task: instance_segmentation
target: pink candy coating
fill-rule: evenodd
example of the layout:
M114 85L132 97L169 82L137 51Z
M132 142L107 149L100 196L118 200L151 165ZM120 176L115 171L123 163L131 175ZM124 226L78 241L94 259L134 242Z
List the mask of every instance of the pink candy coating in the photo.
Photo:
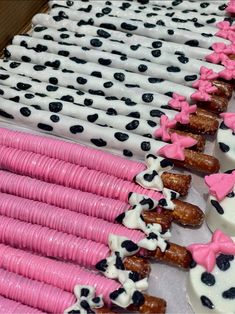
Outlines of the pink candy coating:
M231 13L235 13L235 1L234 0L230 0L228 5L226 9L227 12Z
M50 183L54 183L91 193L110 198L117 199L121 201L127 202L129 193L132 192L143 194L158 200L162 199L162 194L152 190L147 190L136 184L107 174L76 165L56 159L45 156L39 154L31 153L3 146L0 146L0 168L11 172L36 178Z
M67 292L55 287L34 280L30 280L14 273L12 273L2 269L0 269L0 295L5 297L27 305L41 310L47 313L56 313L54 314L62 313L70 306L76 302L75 298L73 294Z
M229 112L224 113L220 114L220 117L222 117L224 121L224 124L234 132L235 132L235 113Z
M116 217L128 209L130 205L121 201L102 197L94 194L88 193L58 185L48 183L27 177L13 174L5 171L0 170L0 191L6 193L37 201L38 201L64 208L91 216L101 218L113 222Z
M126 237L136 243L143 239L145 236L142 232L130 229L118 224L111 223L104 220L77 213L64 209L43 203L30 200L11 195L0 193L0 214L9 217L34 224L43 226L90 240L108 245L109 235L113 234Z
M218 201L222 201L226 196L228 194L233 191L233 190L235 183L235 172L234 170L231 174L221 173L214 174L205 177L205 182L209 188L210 194L216 197Z
M97 170L129 181L132 181L137 174L145 170L146 168L145 164L140 162L132 161L126 159L103 151L76 144L53 138L44 136L34 135L24 132L14 131L3 128L0 128L0 144L6 146L40 154L59 159L91 169Z
M174 120L169 120L169 119L166 115L162 115L160 119L160 128L155 131L154 136L157 138L162 138L163 141L169 141L170 139L169 129L175 127L177 122Z
M2 216L0 216L0 242L16 247L29 250L43 255L62 259L68 261L74 262L82 266L93 267L101 260L109 256L109 248L105 245L64 233L51 229L13 219Z
M0 296L0 313L9 314L13 314L11 313L18 314L42 314L44 313L34 308L29 307L20 303Z
M73 292L74 286L78 284L83 285L90 285L95 287L96 291L96 295L102 294L106 304L110 304L109 294L114 291L120 288L120 284L114 280L109 279L91 272L77 265L62 262L51 259L33 254L22 250L16 249L6 245L0 244L0 267L5 269L11 272L16 273L25 277L43 282L69 292Z

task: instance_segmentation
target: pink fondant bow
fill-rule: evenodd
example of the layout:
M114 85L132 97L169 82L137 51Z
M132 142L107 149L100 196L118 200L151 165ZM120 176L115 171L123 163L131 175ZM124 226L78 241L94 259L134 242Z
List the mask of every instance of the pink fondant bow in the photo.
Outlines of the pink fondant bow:
M216 34L216 36L218 36L229 40L233 42L235 39L235 35L234 31L235 29L235 25L230 25L229 21L222 21L216 24L216 25L219 29L219 30Z
M161 148L157 153L171 159L182 160L186 159L185 158L184 149L190 147L194 146L197 142L198 141L189 137L179 135L176 133L172 133L171 136L171 140L172 144L168 144Z
M210 54L211 55L206 56L206 60L213 63L217 64L228 58L227 54L228 55L231 54L233 51L233 45L229 45L228 47L225 43L216 43L212 45L212 49L214 50L214 53Z
M176 121L182 124L188 124L189 122L189 118L190 114L195 113L197 109L197 105L190 105L186 102L185 101L182 105L181 112L176 115L175 118Z
M160 128L155 131L154 136L158 138L162 138L163 141L170 141L171 138L169 133L169 129L175 127L177 122L176 120L169 120L167 116L166 115L162 115L160 119Z
M216 92L217 90L218 89L209 82L210 81L198 80L193 85L193 87L198 88L198 91L194 92L191 96L192 99L199 101L210 101L211 99L211 95L209 94Z
M231 13L235 13L235 0L230 0L228 5L226 9L227 12Z
M214 80L214 79L218 78L219 74L213 71L213 70L203 66L200 69L200 79L206 81Z
M226 126L232 130L234 133L235 131L235 113L229 112L225 113L220 114L220 117L222 117Z
M223 200L226 196L228 194L233 191L233 190L235 183L235 172L234 170L231 174L221 173L214 174L205 177L205 182L209 188L210 194L216 197L216 198L219 202Z
M172 99L170 100L168 104L171 108L175 109L179 109L179 110L181 109L183 104L186 102L186 98L183 96L176 93L173 93Z
M193 258L195 262L204 267L208 272L212 271L215 265L216 260L216 256L221 253L226 254L235 254L235 244L232 239L223 233L219 230L216 230L213 235L212 237L212 241L206 244L193 244L187 247L187 248L192 254Z
M235 78L235 62L234 60L226 59L222 61L222 63L225 67L225 69L219 73L219 76L227 80L231 80Z

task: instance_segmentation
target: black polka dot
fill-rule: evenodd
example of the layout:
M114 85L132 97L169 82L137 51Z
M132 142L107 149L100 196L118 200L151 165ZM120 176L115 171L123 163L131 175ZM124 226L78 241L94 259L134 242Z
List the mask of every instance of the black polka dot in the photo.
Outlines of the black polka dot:
M214 18L212 18L208 20L207 19L206 23L211 24L216 22L216 19Z
M48 50L48 47L44 45L38 44L37 43L35 50L38 52L44 52Z
M135 118L140 118L140 113L136 111L137 112L132 112L127 115L127 116Z
M40 65L34 65L33 68L35 71L42 71L46 69L46 66Z
M53 131L53 127L49 125L42 123L38 123L37 127L40 129L47 131Z
M201 281L208 286L213 286L215 283L216 282L215 277L213 274L207 272L203 272L201 276Z
M74 98L72 96L68 95L65 95L61 97L61 100L70 102L74 102Z
M169 66L168 68L167 66L167 71L170 72L176 72L174 73L179 72L181 71L179 67L173 66Z
M182 64L187 64L189 62L189 58L184 56L185 55L182 55L177 58Z
M159 48L163 47L162 46L162 42L160 41L155 41L152 43L152 47L156 49Z
M109 38L111 36L107 31L100 29L97 31L97 34L101 37L105 38Z
M123 155L127 157L132 157L133 155L133 154L130 150L124 149L123 151Z
M0 74L0 80L5 80L9 78L10 76L11 75ZM22 84L22 83L21 82L21 84Z
M58 83L58 79L56 77L53 77L49 78L49 83L55 85L59 84Z
M159 50L152 50L151 52L152 56L156 57L160 57L161 55L161 51Z
M139 72L144 72L148 70L148 67L146 65L142 64L141 63L138 67Z
M93 71L91 74L91 76L96 76L94 77L102 78L102 73L98 71Z
M200 4L200 7L203 8L207 8L209 5L209 3L205 2L204 2Z
M221 254L220 255L216 257L216 264L218 268L222 271L227 271L230 267L230 261L233 261L234 260L234 256L233 255L229 255Z
M21 90L26 90L32 87L32 85L24 83L17 83L17 88Z
M218 143L219 145L219 147L222 152L226 153L230 151L230 147L224 143L220 142Z
M110 80L109 82L106 82L102 85L106 88L110 88L114 85L113 84Z
M63 57L67 57L71 54L69 52L64 50L60 50L59 52L58 50L58 55L65 56Z
M172 5L175 6L176 6L182 3L184 1L182 0L174 0L173 2L172 0Z
M49 61L45 62L45 65L51 67L55 68L59 68L61 63L60 62L59 60L56 60L52 62Z
M148 103L152 102L154 98L153 96L154 95L150 93L146 93L142 95L142 100L147 103Z
M18 96L14 96L16 97L9 98L9 100L19 103L20 99L20 97Z
M144 151L149 151L151 148L151 146L150 142L146 141L143 141L141 144L141 149Z
M5 49L4 51L4 55L6 58L10 58L11 56L11 54L8 49Z
M90 140L92 144L93 143L95 146L99 147L103 147L107 145L107 142L100 138L98 139L93 138Z
M21 59L23 62L31 62L31 58L30 58L26 56L22 56Z
M122 82L125 80L125 75L123 73L119 72L118 72L114 74L114 78L119 81Z
M102 9L102 13L104 14L108 14L113 10L111 8L107 7L106 7Z
M156 23L156 25L161 26L165 26L165 24L162 20L158 20Z
M51 121L55 123L57 123L60 119L58 115L51 115L50 118Z
M222 293L222 297L226 299L233 300L235 299L235 287L231 287L231 288L227 290Z
M72 57L69 59L79 64L85 64L88 62L84 60L76 57Z
M93 104L93 100L91 99L86 98L84 101L85 106L91 106Z
M157 125L157 123L151 120L147 120L148 125L152 127L156 127Z
M99 64L108 66L109 65L113 62L109 59L99 58L98 61Z
M111 115L117 115L117 111L116 110L112 108L108 108L106 112L106 114Z
M52 112L56 112L56 113L62 110L63 106L64 105L60 102L50 102L49 105L49 110Z
M47 85L46 89L48 90L46 91L52 92L57 90L59 88L57 86L49 85Z
M184 77L184 79L186 82L195 81L197 79L197 75L188 75Z
M88 115L87 118L88 121L93 123L94 122L98 119L98 114L94 114L92 115Z
M219 5L219 10L224 11L226 9L227 5L228 4L224 4L220 6Z
M60 38L63 39L65 39L71 37L67 34L63 33L61 35L60 33Z
M91 39L90 44L94 47L101 47L102 45L102 41L101 41L97 38L93 38L95 39Z
M151 118L152 117L159 117L160 118L163 114L164 116L164 112L161 111L157 109L154 109L150 111Z
M38 110L41 110L41 107L38 105L31 105L32 107Z
M0 95L4 95L4 92L1 88L0 91Z
M168 34L170 35L174 35L174 31L172 30L168 30Z
M224 214L224 211L222 207L219 202L215 200L211 200L211 204L221 216L222 215Z
M19 62L18 62L12 62L9 64L10 68L16 68L21 65L20 64Z
M118 140L122 142L126 141L127 139L128 141L129 135L128 134L121 132L116 132L115 134L114 132L114 137Z
M148 81L153 84L156 83L160 83L164 82L164 79L157 78L153 78L152 77L148 78Z
M229 198L234 198L235 197L235 193L233 191L227 194L228 199Z
M138 50L138 48L142 45L137 44L136 45L132 45L131 44L130 49L134 51Z
M139 124L139 121L137 120L133 120L133 121L127 124L126 127L127 130L136 130L134 129L138 128Z
M125 30L132 31L136 30L138 27L129 23L122 22L124 23L121 24L121 28Z
M70 132L73 134L82 133L84 131L84 127L80 125L75 125L70 127Z
M202 305L209 308L210 309L214 309L214 305L211 300L207 297L205 296L201 296L201 299L200 297Z
M77 80L78 84L83 85L87 83L87 79L86 79L82 77L77 77Z
M88 92L89 93L93 95L104 96L105 96L105 93L101 90L97 90L89 89Z
M116 30L116 26L110 23L101 23L100 26L102 28L113 30Z
M23 116L27 117L31 115L31 113L30 109L26 107L22 107L21 109L20 107L20 112Z
M35 26L33 30L36 32L41 32L48 29L46 28L48 27L40 26L36 26L36 28Z
M185 41L185 45L187 45L193 47L198 47L199 46L199 42L196 40L190 40L186 42Z

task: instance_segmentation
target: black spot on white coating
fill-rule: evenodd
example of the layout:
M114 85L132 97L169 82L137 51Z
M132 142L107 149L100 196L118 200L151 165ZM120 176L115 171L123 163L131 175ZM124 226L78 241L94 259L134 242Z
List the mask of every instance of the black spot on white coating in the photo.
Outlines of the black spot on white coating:
M235 287L231 287L231 288L227 290L222 293L222 297L226 299L233 300L235 299Z
M214 309L214 305L211 300L207 297L205 296L201 296L201 299L200 297L202 305L209 308L210 309Z
M129 139L129 135L125 133L121 132L116 132L114 135L115 138L120 141L123 142Z
M14 119L14 116L1 109L0 110L0 116L10 119Z
M152 102L154 98L152 93L146 93L142 95L142 100L147 103L151 103Z
M151 118L152 117L159 117L160 118L163 114L164 116L164 112L161 111L157 109L154 109L150 111Z
M87 116L87 120L90 122L95 122L98 118L98 114L92 114L94 115L89 115Z
M90 140L95 146L99 147L103 147L107 145L107 142L100 138L98 139L93 138Z
M234 260L234 256L233 255L229 255L221 254L220 255L216 257L216 264L218 268L222 271L227 271L230 267L230 261L233 261Z
M31 112L29 108L25 107L21 107L20 110L20 112L23 116L28 117L31 115Z
M142 151L149 151L151 149L151 145L150 142L146 141L144 141L141 143L141 147Z
M219 147L222 152L226 153L230 151L230 147L226 144L221 142L217 143L219 144Z
M53 131L53 127L49 125L42 123L38 123L37 127L40 129L47 131Z
M83 126L79 125L75 125L70 127L70 132L73 134L82 133L84 130Z
M51 121L55 123L59 122L60 121L60 117L57 115L51 115L50 118Z
M127 129L125 130L133 130L137 129L139 125L139 121L137 120L133 120L133 121L127 124L125 128Z
M49 109L51 112L55 112L56 113L62 110L63 106L64 105L60 102L56 102L57 101L53 102L50 102L49 105Z
M203 272L201 276L201 280L205 285L209 286L213 286L215 283L216 282L215 277L213 274L207 272Z
M219 202L215 200L211 200L211 203L212 205L220 215L223 215L224 213L224 211L222 207Z
M121 28L125 30L132 31L136 30L137 28L137 26L133 25L132 24L123 22L121 25Z
M123 151L123 155L127 157L132 157L133 155L133 154L130 150L124 149Z

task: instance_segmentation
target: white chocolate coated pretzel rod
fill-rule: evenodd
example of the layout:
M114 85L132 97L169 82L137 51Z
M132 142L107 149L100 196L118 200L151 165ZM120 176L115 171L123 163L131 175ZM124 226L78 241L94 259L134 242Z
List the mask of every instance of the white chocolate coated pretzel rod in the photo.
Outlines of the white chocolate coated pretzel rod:
M107 81L103 83L103 87L111 88L116 82L119 83L125 84L126 87L139 88L156 93L163 94L167 93L170 91L185 96L189 101L191 96L195 91L196 89L185 86L182 90L182 85L173 82L165 81L161 78L159 79L158 72L153 78L145 75L137 74L118 69L119 68L112 68L92 62L83 63L78 59L70 59L66 57L46 52L36 52L27 48L14 45L7 46L7 54L11 54L10 60L22 61L27 59L34 64L41 65L44 67L39 68L39 72L44 72L47 65L52 67L57 61L59 65L58 69L64 69L72 71L77 74L81 73L92 77L92 72L97 72L101 73L101 77L106 80L110 80L108 85ZM179 70L176 68L172 67L172 71ZM37 70L35 66L33 70Z
M2 85L7 86L21 90L25 91L29 91L42 96L47 95L52 98L81 105L103 110L107 111L110 115L114 115L119 114L129 116L135 118L139 118L147 120L159 121L160 116L165 114L171 119L175 117L177 111L163 108L158 108L145 104L144 105L140 104L134 103L130 106L126 103L126 99L120 100L115 97L105 97L98 95L94 95L78 90L71 89L59 86L56 86L42 82L38 82L34 81L30 78L19 75L1 70L0 71L0 81ZM168 97L168 103L171 97Z
M102 27L106 25L108 29L114 29L119 30L125 32L129 32L154 38L162 38L165 40L177 42L179 43L192 44L194 40L197 44L193 46L199 46L203 48L209 48L215 43L222 42L228 45L229 41L223 38L216 36L209 37L205 37L199 33L194 32L180 29L174 29L160 25L153 24L146 22L129 20L128 18L123 18L104 15L101 12L101 15L97 15L95 11L89 12L89 13L74 11L69 9L63 8L57 8L50 10L49 14L56 19L62 19L66 18L79 24L87 23L89 25L93 25L97 26Z
M150 91L145 90L140 88L129 86L128 87L123 84L119 82L114 83L109 80L104 79L73 72L71 74L71 70L62 70L50 67L45 67L43 71L39 71L35 70L36 64L29 63L25 62L19 62L19 65L15 68L10 67L11 62L8 60L0 60L0 66L6 70L12 73L18 74L22 74L28 77L51 84L57 89L56 85L64 87L68 87L74 89L80 89L89 93L92 94L104 96L114 96L120 99L124 95L128 95L127 99L128 98L135 102L144 104L146 103L155 106L163 105L163 104L167 105L169 100L167 96Z
M78 43L82 46L75 46L73 45L69 46L53 41L25 36L15 36L13 40L13 45L22 46L37 52L45 51L56 54L60 56L62 55L71 59L76 57L77 61L87 65L88 67L93 61L97 64L101 64L103 59L110 60L109 65L107 61L106 67L116 68L124 70L133 71L131 72L153 77L159 76L157 77L180 84L183 84L187 86L192 86L192 83L199 79L199 75L193 72L184 71L177 67L176 69L163 65L127 57L121 57L110 52L95 50L91 44L91 40L96 38L90 36L86 36L87 40L83 37L80 38L84 42ZM54 40L60 40L61 32L52 28L50 33L49 28L47 34L51 33ZM90 75L102 77L102 72L92 71ZM89 50L84 50L83 47L92 48ZM68 33L73 36L73 32L65 32ZM34 35L35 36L40 33L35 32ZM174 74L171 70L175 70ZM43 39L43 32L41 35Z
M99 5L104 6L113 7L117 7L124 11L134 10L138 14L144 14L146 18L155 17L160 19L162 16L171 17L174 22L183 22L184 20L193 22L194 23L199 23L205 25L211 26L215 26L219 22L225 19L230 17L224 17L224 15L218 15L209 13L205 13L204 10L199 12L195 12L195 10L188 9L184 10L174 10L173 9L171 13L167 8L158 6L152 6L151 3L142 4L135 1L130 2L124 1L113 1L99 0ZM54 4L63 6L71 9L78 10L81 8L81 3L74 1L68 1L64 0L60 1L56 0L51 0L49 3L50 7ZM91 1L86 4L86 10L89 11L92 4L98 4L94 1Z
M82 11L89 12L94 12L99 13L105 15L119 17L127 19L136 19L141 22L146 22L157 25L160 25L175 29L182 29L191 31L197 33L203 34L204 37L214 35L219 31L215 26L205 25L197 23L183 19L177 19L167 16L163 16L163 15L159 17L157 11L152 11L152 15L147 15L140 10L134 10L130 7L126 10L119 7L115 5L113 7L105 5L100 2L96 2L85 3L79 2L76 11L78 12ZM48 2L51 8L62 8L63 11L64 5L59 1ZM68 10L72 7L67 6ZM74 6L72 9L74 10Z
M183 70L191 72L200 73L201 66L205 66L211 68L216 72L220 71L225 67L190 58L181 54L177 55L172 54L174 50L170 51L162 50L161 41L159 45L157 38L153 39L133 34L131 37L126 36L126 33L119 31L101 28L95 26L89 25L78 27L76 22L67 19L63 19L59 21L55 21L51 16L44 14L37 14L33 19L33 23L42 25L44 27L59 29L67 28L71 32L78 32L78 34L85 34L91 36L107 36L103 31L111 35L108 39L105 38L100 41L98 45L94 44L92 48L98 50L104 50L109 52L116 51L121 55L139 59L145 59L151 62L158 64L178 66ZM60 38L61 42L71 41L75 44L83 42L87 39L82 37L80 38L75 36L75 40L70 38L70 34L66 34L66 30L64 38ZM145 40L156 46L153 50L141 46L144 44ZM37 32L43 31L43 28L39 28L34 29L33 35ZM55 39L52 37L48 37L45 35L44 39ZM137 49L132 50L132 45L136 45ZM231 44L231 42L227 40L227 44ZM86 43L90 42L89 37ZM110 40L115 40L114 43ZM115 42L117 40L121 42Z

